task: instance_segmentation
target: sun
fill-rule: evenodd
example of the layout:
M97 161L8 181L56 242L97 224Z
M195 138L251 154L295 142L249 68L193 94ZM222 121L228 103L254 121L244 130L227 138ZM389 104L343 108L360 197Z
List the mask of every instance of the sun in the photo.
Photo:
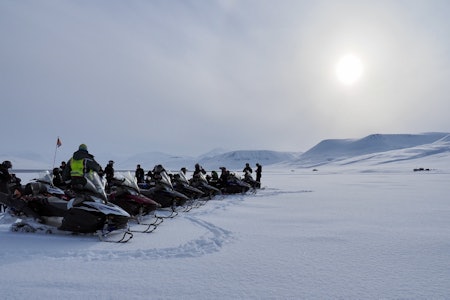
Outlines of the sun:
M347 85L352 85L358 81L361 77L363 72L363 65L361 60L356 56L352 54L348 54L342 57L341 57L336 66L336 74L338 79L342 84Z

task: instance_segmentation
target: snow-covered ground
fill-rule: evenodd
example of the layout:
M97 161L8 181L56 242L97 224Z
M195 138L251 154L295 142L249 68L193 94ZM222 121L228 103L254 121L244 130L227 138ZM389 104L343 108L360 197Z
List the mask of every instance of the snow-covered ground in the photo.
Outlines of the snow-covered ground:
M0 222L0 298L5 299L272 299L450 299L450 202L448 196L450 177L450 154L446 139L440 143L351 157L317 167L315 172L312 168L299 168L295 164L263 168L263 188L255 194L228 196L212 200L202 207L180 214L176 218L164 221L152 234L137 234L126 244L101 243L94 237L26 234L9 232L10 220L5 215ZM21 174L22 178L32 178L32 174ZM415 167L430 170L414 172Z
M0 226L0 281L2 285L0 293L2 299L236 299L399 299L446 299L450 298L450 204L448 197L450 168L413 173L413 166L400 165L398 169L386 171L375 169L371 172L354 170L343 172L337 167L316 171L295 169L291 170L267 169L263 175L263 183L266 187L255 194L231 196L209 201L206 205L166 221L151 234L137 234L126 244L103 243L92 237L39 235L9 232L9 224L5 219Z

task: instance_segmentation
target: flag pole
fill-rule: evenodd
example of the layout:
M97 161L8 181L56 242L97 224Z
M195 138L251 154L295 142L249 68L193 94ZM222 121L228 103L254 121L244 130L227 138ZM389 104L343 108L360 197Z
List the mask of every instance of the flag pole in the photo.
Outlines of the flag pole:
M62 144L60 140L59 136L57 137L57 141L56 143L54 155L53 164L52 170L53 170L55 166L56 156L57 150L61 145Z

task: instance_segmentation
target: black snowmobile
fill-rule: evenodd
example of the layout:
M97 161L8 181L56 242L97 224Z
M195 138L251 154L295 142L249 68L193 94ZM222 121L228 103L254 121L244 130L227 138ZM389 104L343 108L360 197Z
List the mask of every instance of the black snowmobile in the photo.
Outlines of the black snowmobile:
M190 184L194 187L200 190L204 193L204 196L210 199L214 196L222 194L221 190L209 184L204 174L200 172L194 177L189 180Z
M148 188L141 188L141 193L146 196L154 200L160 204L162 208L172 207L174 210L176 206L180 206L184 205L189 198L185 195L175 190L169 177L167 173L164 169L161 169L156 172L154 172L154 176L150 182Z
M111 184L111 188L112 192L108 196L108 200L113 203L121 207L125 210L132 216L141 216L146 215L152 212L161 207L161 205L152 199L141 194L140 189L133 175L129 172L125 172L121 173L116 173L113 179Z
M239 178L233 173L229 173L227 180L225 185L221 187L222 192L225 194L229 194L246 193L251 187L250 185Z
M136 222L140 225L147 226L147 228L139 230L139 232L151 232L161 223L163 219L156 217L154 212L162 206L152 199L141 194L140 189L133 175L129 172L125 172L121 173L115 173L115 177L111 180L111 188L112 192L108 195L108 201L119 206L129 213ZM149 224L143 218L153 213L155 220Z
M194 187L190 185L184 173L180 171L178 174L174 174L172 182L175 190L185 195L191 199L197 199L203 196L204 192L199 189Z
M53 184L53 175L51 175L49 171L45 171L41 173L40 172L39 176L25 186L25 193L30 194L29 188L33 189L31 192L35 194L46 194L54 196L67 201L74 197L74 194L69 191L65 191L58 187Z
M33 232L56 233L67 232L85 234L97 234L100 239L104 241L125 242L131 239L133 235L128 228L128 222L130 215L121 208L116 205L107 202L104 185L97 173L89 173L85 175L86 182L83 187L75 191L76 196L68 201L57 197L46 192L41 183L37 182L30 183L31 194L26 194L19 198L3 194L0 197L0 202L11 208L16 213L18 218L16 222L12 224L11 230L18 232ZM112 240L116 233L119 234L117 239Z
M259 188L259 182L258 182L255 180L253 178L251 174L247 169L244 174L244 176L243 181L251 186L252 189L256 191L257 188Z

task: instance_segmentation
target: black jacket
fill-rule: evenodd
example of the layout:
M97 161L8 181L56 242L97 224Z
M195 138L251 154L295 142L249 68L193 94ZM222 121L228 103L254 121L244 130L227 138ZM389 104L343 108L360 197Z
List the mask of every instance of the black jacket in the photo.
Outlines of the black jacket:
M9 194L9 183L11 179L11 176L7 168L0 164L0 192L2 192L8 194Z
M88 153L88 151L84 150L79 150L75 152L74 151L72 158L76 160L84 159L85 161L85 172L94 171L100 174L102 174L102 167L95 161L94 156ZM70 172L71 174L71 159L69 159L64 170L63 171L63 180L66 181L71 179Z

